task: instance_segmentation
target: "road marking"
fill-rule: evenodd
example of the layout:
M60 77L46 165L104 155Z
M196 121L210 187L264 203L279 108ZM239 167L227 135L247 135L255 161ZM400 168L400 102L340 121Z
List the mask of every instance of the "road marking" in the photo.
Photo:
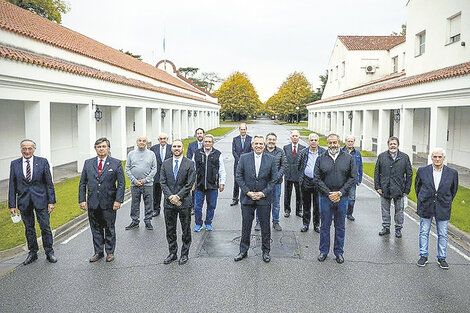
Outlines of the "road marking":
M470 257L464 253L458 248L452 244L450 243L448 243L448 247L455 251L458 254L468 261L470 261ZM409 213L404 212L404 215L407 217L419 226L420 224L420 222L416 219L408 214ZM360 184L362 185L371 191L378 197L380 198L380 196L375 190L368 186L364 184ZM437 234L432 230L430 231L431 235L435 238L438 238Z

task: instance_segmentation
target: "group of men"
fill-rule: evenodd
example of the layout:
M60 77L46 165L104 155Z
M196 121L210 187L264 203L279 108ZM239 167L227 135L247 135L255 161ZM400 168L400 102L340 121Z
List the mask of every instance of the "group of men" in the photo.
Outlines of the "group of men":
M234 172L233 207L241 201L242 227L240 250L234 261L239 261L247 257L253 221L256 215L255 231L261 230L263 261L270 262L270 226L271 212L273 229L282 231L279 221L281 186L284 179L284 217L289 218L292 189L296 191L296 215L302 217L302 232L307 232L313 219L313 230L320 234L318 261L324 262L330 250L330 228L333 220L335 229L333 252L338 263L344 263L343 251L345 232L345 219L354 220L355 189L362 181L362 160L360 152L354 148L354 136L347 136L345 148L340 149L340 136L331 133L327 138L327 149L320 147L318 134L310 133L308 147L301 145L298 131L291 131L291 143L282 148L276 147L277 137L273 132L264 136L248 136L246 124L239 124L240 135L233 139ZM129 230L139 227L140 203L143 197L145 210L144 221L146 229L153 230L151 219L160 215L162 195L169 254L163 263L168 264L177 259L178 250L176 230L178 215L182 226L182 245L179 264L187 263L191 237L191 211L194 210L195 220L194 232L199 232L204 226L207 231L213 231L212 222L219 192L224 191L226 176L222 153L213 147L214 137L205 133L201 127L195 131L196 140L189 145L186 157L183 156L183 141L178 139L169 146L167 134L159 134L159 143L148 149L146 137L137 138L137 147L128 154L125 171L130 181L132 197ZM113 262L116 242L115 220L117 212L124 200L125 181L121 161L110 156L110 141L101 137L94 144L97 156L85 161L79 184L79 206L87 211L93 238L94 254L88 261L95 262L104 257L106 251L106 262ZM46 159L34 156L36 145L32 140L26 139L20 143L22 158L12 161L10 170L9 207L12 214L17 214L18 207L25 226L29 252L24 264L29 264L37 259L38 248L35 229L34 210L39 223L47 260L53 263L57 262L52 246L52 235L48 214L54 210L55 196L49 164ZM418 170L415 183L420 221L419 247L420 253L419 266L425 266L428 261L428 240L431 222L435 218L438 230L438 262L442 268L449 268L446 259L447 235L451 204L458 187L458 175L456 171L444 165L445 153L443 149L437 148L432 151L432 164ZM390 207L393 200L395 211L395 237L402 237L404 199L411 189L412 171L409 156L398 150L399 139L391 136L388 141L388 150L378 156L374 178L376 190L381 197L382 224L381 237L390 234L391 219ZM206 200L206 218L202 220L202 208Z

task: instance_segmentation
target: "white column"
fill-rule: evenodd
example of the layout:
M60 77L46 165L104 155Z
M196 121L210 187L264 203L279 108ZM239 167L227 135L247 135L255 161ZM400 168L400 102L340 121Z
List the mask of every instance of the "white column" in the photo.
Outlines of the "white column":
M413 129L414 127L413 122L413 118L414 114L413 109L401 109L400 112L399 130L400 150L405 153L409 155L411 162L413 155L412 143L413 135Z
M50 106L50 102L45 100L41 100L37 102L26 102L24 107L25 121L25 137L32 140L36 143L36 149L35 154L48 160L51 167L53 166L51 158L51 147Z
M119 106L117 107L111 107L111 123L112 127L111 136L111 150L112 156L121 160L125 160L127 156L127 146L126 123L126 106Z
M166 115L164 121L164 127L165 131L164 131L168 136L168 142L171 143L172 143L173 139L174 139L172 129L173 131L173 109L166 109L165 111Z
M360 147L361 139L361 111L351 111L353 112L352 129L352 134L355 138L355 147L358 148Z
M146 108L144 107L136 107L134 108L135 120L135 130L136 138L142 136L146 136Z
M429 147L428 163L431 163L431 151L436 147L440 147L446 150L447 146L448 119L448 108L436 107L431 107L430 110Z
M322 123L321 121L322 125L322 134L324 135L328 135L327 132L327 114L326 112L322 112L321 115Z
M343 129L344 113L343 111L339 111L335 113L337 114L336 118L336 133L340 136L344 135L343 134ZM344 140L344 138L342 138L340 139Z
M346 137L347 136L351 134L351 129L350 131L351 126L351 122L352 122L349 118L349 111L344 111L343 114L344 126L343 130L342 139L344 141Z
M378 133L377 142L377 154L379 154L387 149L387 141L389 137L390 129L390 112L389 110L379 109Z
M363 110L363 128L362 133L363 137L362 142L362 150L372 151L372 137L373 129L372 131L373 119L373 111L371 110Z
M182 138L185 139L189 137L189 133L188 129L189 127L188 110L182 110L181 113L181 122L182 134Z
M85 160L97 154L94 149L94 143L96 140L96 121L94 117L94 112L91 104L87 104L85 105L78 105L77 117L78 119L78 150L77 169L78 173L82 171Z
M193 136L195 131L195 121L194 112L193 110L189 110L190 114L191 112L191 117L189 117L188 126L188 136Z
M156 108L158 109L152 109L152 136L151 140L153 144L157 144L159 136L162 131L162 127L161 108Z
M338 112L331 112L331 133L337 133L337 122Z

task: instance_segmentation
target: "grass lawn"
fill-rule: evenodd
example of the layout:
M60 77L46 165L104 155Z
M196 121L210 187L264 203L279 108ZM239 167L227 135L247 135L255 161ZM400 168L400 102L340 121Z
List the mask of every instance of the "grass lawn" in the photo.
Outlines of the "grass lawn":
M206 132L207 134L211 134L214 136L218 137L222 136L231 131L235 128L233 127L219 127L214 129L213 129ZM186 152L190 143L196 140L195 137L191 137L183 140L184 148L184 155L186 155Z
M372 152L364 150L361 150L361 156L364 157L377 157L375 156L377 155Z
M466 188L460 185L457 194L453 202L452 207L450 223L463 231L470 232L470 189ZM364 163L363 166L364 173L373 178L374 174L375 164L373 163ZM417 198L415 193L414 184L416 173L416 169L413 169L413 178L411 191L408 197L411 201L417 202Z
M308 126L308 121L302 121L298 123L287 123L280 121L277 123L284 126L293 126L304 127Z

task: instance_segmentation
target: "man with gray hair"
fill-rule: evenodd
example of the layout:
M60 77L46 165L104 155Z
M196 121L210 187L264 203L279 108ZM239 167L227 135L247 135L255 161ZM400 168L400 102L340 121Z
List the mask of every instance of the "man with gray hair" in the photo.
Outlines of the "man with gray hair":
M155 175L157 171L157 165L155 153L147 149L147 138L143 136L137 137L137 149L129 152L125 168L125 172L129 178L131 185L132 202L131 203L131 211L130 216L132 220L130 224L124 229L129 230L139 227L140 204L142 195L143 196L145 208L145 214L144 221L145 225L148 230L154 230L151 222L153 211L153 183Z
M450 218L452 202L458 190L458 172L455 170L444 165L445 155L445 150L441 148L436 148L432 150L432 164L419 168L416 175L415 185L415 189L418 200L417 205L417 212L420 217L419 248L420 252L420 258L417 263L418 266L423 267L428 263L428 248L429 234L433 217L436 223L438 237L437 248L437 257L439 266L443 269L448 269L449 267L446 261L446 252L448 240L448 226Z
M355 137L349 134L346 138L346 145L342 148L344 152L349 153L353 158L355 162L357 171L357 177L356 182L351 188L349 192L348 206L347 215L347 219L351 221L355 220L353 213L355 203L356 195L356 186L360 186L361 182L362 182L363 170L362 157L360 151L355 149L354 145L355 143Z
M160 176L161 168L162 164L166 159L171 158L172 154L171 149L171 145L167 144L168 136L166 133L160 133L158 140L160 142L149 149L153 151L156 157L157 164L157 168L156 173L154 177L153 190L153 207L154 213L153 211L152 217L156 217L160 215L161 207L162 191L160 183Z
M298 153L306 147L299 143L300 135L299 130L293 130L290 137L291 141L291 144L285 145L283 149L287 159L288 167L285 173L284 198L284 217L289 218L291 211L291 200L292 190L294 186L296 197L296 214L298 217L302 217L302 208L301 195L299 183L299 178L300 174L298 168Z

